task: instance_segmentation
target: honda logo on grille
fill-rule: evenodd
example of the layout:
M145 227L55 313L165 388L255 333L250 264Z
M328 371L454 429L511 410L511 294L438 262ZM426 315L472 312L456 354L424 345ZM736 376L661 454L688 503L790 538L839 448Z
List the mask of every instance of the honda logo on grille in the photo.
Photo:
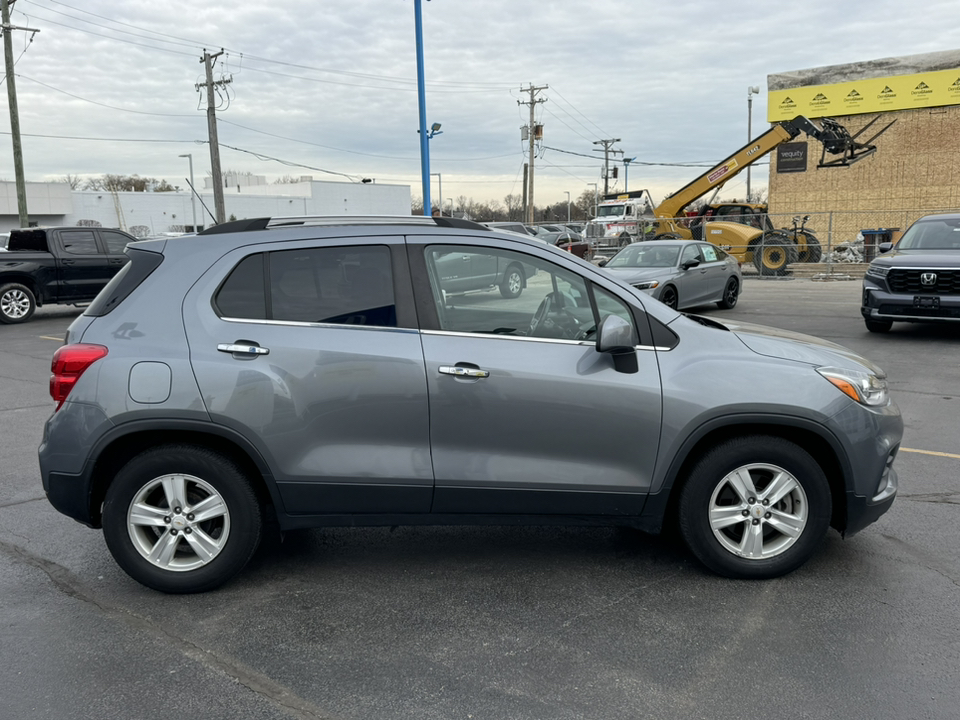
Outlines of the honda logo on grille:
M921 284L925 286L932 286L936 284L937 280L937 273L928 272L926 273L922 273L920 277Z

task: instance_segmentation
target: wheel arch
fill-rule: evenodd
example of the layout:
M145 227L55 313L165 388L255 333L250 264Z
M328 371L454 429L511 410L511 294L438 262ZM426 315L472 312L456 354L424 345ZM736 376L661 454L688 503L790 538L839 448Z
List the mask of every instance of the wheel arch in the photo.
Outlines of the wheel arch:
M661 524L676 524L679 496L686 478L696 462L707 449L731 438L752 435L774 436L793 442L811 455L824 471L830 488L832 503L831 526L843 533L846 522L847 486L852 476L852 469L840 442L834 435L817 423L804 419L779 416L757 415L735 418L717 419L700 426L681 446L667 469L661 491L649 499L643 515L658 517Z
M38 285L36 279L30 275L26 274L19 274L15 272L10 274L4 273L0 280L0 287L7 285L12 283L22 285L28 289L33 295L37 307L42 306L44 299L39 291Z
M162 445L176 444L189 445L214 451L237 464L250 480L262 507L273 505L278 512L283 507L268 464L258 450L240 434L226 428L206 423L191 421L170 422L144 421L120 426L100 441L91 455L93 459L89 487L89 526L102 527L102 506L110 482L119 470L135 456L148 449Z

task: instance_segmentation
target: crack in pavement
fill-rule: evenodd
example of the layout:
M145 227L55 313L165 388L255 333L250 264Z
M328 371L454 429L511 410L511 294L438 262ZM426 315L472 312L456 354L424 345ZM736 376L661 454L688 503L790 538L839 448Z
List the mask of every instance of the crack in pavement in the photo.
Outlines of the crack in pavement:
M7 503L0 503L0 509L11 507L44 500L47 498L43 497L39 497L37 498L29 498L25 500L15 501Z
M911 555L924 568L938 574L958 587L960 587L960 580L952 574L951 570L943 567L941 558L925 550L889 534L882 534L880 535L890 541Z
M901 494L900 497L905 500L934 503L939 504L949 504L960 505L960 492L944 492L940 493L912 494Z
M194 641L177 635L147 618L142 617L119 605L92 596L74 574L66 568L31 552L25 548L0 540L0 551L15 560L43 571L59 591L70 597L94 607L103 613L135 629L146 633L192 660L199 663L209 669L227 676L254 693L278 706L298 720L335 720L335 716L323 711L264 674L231 657L219 653Z

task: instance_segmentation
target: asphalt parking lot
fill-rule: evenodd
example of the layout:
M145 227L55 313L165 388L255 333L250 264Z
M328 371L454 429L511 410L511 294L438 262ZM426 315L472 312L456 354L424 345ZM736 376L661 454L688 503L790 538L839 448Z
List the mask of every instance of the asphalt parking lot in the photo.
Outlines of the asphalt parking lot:
M860 283L748 279L738 307L726 312L709 306L696 311L814 334L850 347L884 367L907 426L899 459L900 495L889 514L848 541L832 530L815 559L786 578L762 582L730 581L708 574L673 537L651 537L630 530L575 528L408 528L314 530L269 538L242 575L221 590L197 596L166 596L141 588L114 564L100 535L55 512L43 497L35 452L52 406L47 389L50 358L77 309L46 307L26 326L0 326L0 717L49 718L386 718L957 718L960 706L960 449L960 327L898 325L888 336L867 333L858 313Z

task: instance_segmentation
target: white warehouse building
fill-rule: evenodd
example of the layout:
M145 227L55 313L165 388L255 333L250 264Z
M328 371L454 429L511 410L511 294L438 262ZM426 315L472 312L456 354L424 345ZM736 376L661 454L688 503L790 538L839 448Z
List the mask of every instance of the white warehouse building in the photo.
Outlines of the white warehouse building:
M124 230L138 237L194 230L194 211L197 226L204 228L213 224L214 201L212 189L205 188L192 204L190 192L124 192L72 190L64 183L27 183L27 206L30 225L47 226L96 225ZM321 182L304 177L299 183L227 185L224 189L225 212L228 219L313 215L408 215L412 212L410 186L371 183ZM0 231L6 231L20 226L15 182L0 182Z

